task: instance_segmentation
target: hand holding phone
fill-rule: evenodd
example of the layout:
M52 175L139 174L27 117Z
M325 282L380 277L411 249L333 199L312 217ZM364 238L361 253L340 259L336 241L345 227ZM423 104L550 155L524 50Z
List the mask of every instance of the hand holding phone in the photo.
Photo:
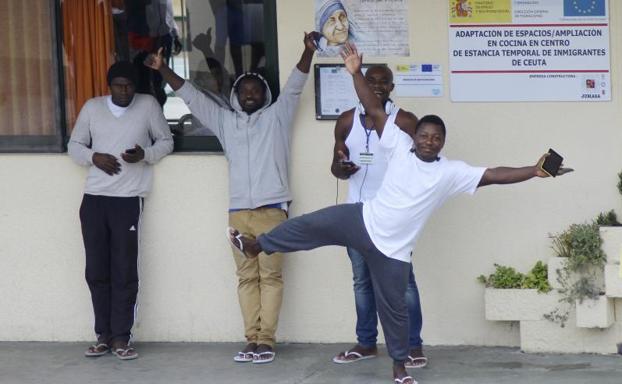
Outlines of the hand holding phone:
M544 160L539 162L538 168L548 175L554 177L558 176L560 169L564 158L552 149L549 149L548 153L545 155Z
M352 167L356 167L356 164L353 162L349 160L340 160L339 163L343 166Z
M134 148L130 148L126 149L122 154L121 152L121 157L125 162L130 163L136 163L144 159L145 154L143 149L137 144Z

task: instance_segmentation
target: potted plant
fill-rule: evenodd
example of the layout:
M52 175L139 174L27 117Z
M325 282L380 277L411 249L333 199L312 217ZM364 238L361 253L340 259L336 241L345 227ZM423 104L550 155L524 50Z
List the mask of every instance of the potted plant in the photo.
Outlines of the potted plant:
M559 323L563 327L568 318L569 311L575 304L577 312L577 327L591 327L603 328L609 327L613 322L613 301L604 295L604 267L607 258L602 249L602 242L598 217L593 223L575 224L570 225L566 230L553 236L553 249L557 256L548 263L552 266L549 280L561 295L561 306L548 313L545 318ZM615 218L615 213L611 213L598 215L602 222L603 217Z
M481 275L477 279L486 286L485 295L485 316L487 320L500 321L540 320L546 312L551 310L556 303L555 296L543 294L551 290L547 277L547 265L539 260L527 274L520 273L512 267L495 264L495 272L487 276Z

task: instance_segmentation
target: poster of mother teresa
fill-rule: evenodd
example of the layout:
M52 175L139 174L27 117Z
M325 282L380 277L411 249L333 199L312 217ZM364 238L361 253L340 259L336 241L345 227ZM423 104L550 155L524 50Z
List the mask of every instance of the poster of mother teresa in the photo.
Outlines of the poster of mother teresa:
M409 56L409 51L407 14L408 16L408 0L376 0L372 2L363 0L315 0L316 9L315 18L316 30L322 34L317 43L319 56L337 56L346 41L355 42L360 52L373 56Z

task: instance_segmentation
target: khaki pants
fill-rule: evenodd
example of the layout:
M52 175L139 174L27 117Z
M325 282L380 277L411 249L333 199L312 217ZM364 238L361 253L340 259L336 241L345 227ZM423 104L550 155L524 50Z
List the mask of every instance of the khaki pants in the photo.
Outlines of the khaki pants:
M247 259L234 250L233 254L237 269L238 283L238 295L245 328L245 336L248 343L266 344L273 347L275 342L275 336L283 295L282 264L283 260L283 253L275 253L269 256L261 252L257 258ZM256 208L258 209L229 212L229 225L245 235L253 238L272 229L288 218L283 210L275 208Z

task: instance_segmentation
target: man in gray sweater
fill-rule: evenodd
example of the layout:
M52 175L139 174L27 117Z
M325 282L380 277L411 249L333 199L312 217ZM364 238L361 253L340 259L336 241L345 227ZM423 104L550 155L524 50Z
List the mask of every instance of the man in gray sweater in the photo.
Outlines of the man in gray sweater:
M304 35L304 50L301 57L276 101L272 104L272 97L268 84L261 75L254 73L242 74L234 83L230 98L232 109L219 105L172 71L164 62L161 49L157 54L148 56L144 64L160 73L173 89L186 103L195 117L216 135L223 147L229 166L229 189L230 193L229 218L230 225L240 229L244 234L253 238L272 229L287 218L288 203L292 200L288 180L292 123L314 54L316 31ZM247 344L233 359L238 362L268 363L274 360L275 336L282 299L283 286L282 273L282 254L269 256L263 254L254 259L247 259L234 252L234 258L237 268L239 300L243 317Z
M130 62L119 62L111 65L107 76L111 95L91 99L82 107L68 145L69 156L78 164L89 167L83 200L79 211L86 256L86 268L85 275L91 294L95 317L95 331L97 335L97 343L88 348L84 355L91 357L104 355L110 350L121 360L137 359L138 354L129 344L134 318L138 281L137 259L138 255L140 223L144 197L148 194L152 183L153 165L173 150L173 140L166 120L158 103L151 95L135 94L136 72Z

